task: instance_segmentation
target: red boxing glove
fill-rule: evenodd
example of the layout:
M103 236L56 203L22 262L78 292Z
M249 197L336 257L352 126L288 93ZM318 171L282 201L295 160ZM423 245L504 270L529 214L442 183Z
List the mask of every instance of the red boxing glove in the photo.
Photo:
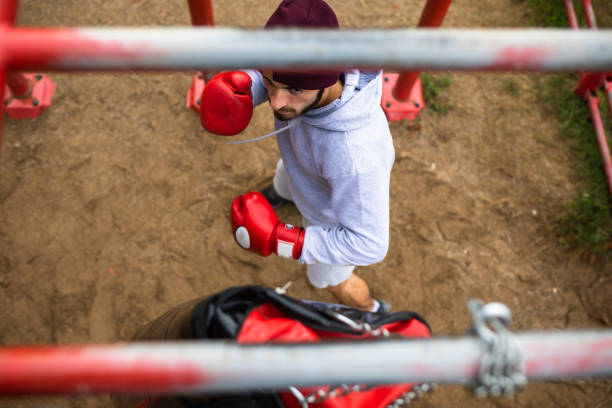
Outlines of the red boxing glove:
M252 117L253 107L251 87L251 78L243 71L230 71L215 75L205 86L200 99L200 117L202 126L208 131L216 134L228 136L235 135L243 131L248 125Z
M232 230L237 243L243 248L267 257L273 252L282 257L299 259L303 245L305 230L300 227L279 222L278 217L264 196L259 192L249 192L234 199L231 206L231 216Z

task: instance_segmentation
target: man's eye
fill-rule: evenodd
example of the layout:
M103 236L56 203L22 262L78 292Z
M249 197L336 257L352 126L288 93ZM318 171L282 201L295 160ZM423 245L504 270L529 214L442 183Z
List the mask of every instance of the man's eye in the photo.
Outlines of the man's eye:
M302 93L303 90L298 88L290 88L289 91L291 94L296 95Z

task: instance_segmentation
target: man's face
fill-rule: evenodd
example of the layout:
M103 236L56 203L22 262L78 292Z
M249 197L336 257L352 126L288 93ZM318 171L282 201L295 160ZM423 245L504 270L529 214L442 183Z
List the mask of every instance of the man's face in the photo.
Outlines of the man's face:
M262 71L263 78L268 93L270 105L273 110L275 116L280 120L289 120L301 115L317 105L321 99L323 93L322 90L305 90L296 88L277 82L272 79L272 71Z

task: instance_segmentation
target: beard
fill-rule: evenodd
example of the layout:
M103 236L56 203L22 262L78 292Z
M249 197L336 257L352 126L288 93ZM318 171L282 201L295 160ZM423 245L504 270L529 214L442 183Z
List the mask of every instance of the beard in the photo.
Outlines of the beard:
M324 93L324 89L318 90L318 92L313 102L299 112L297 110L290 108L282 108L279 111L273 110L274 116L278 119L282 121L286 121L302 115L306 113L316 107L316 106L320 101Z

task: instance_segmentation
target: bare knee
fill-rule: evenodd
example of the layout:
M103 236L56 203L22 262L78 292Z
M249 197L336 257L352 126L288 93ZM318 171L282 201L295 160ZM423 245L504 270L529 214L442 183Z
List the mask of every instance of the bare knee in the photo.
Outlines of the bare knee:
M327 290L331 292L332 294L337 295L343 293L345 293L351 284L351 279L354 275L353 273L348 279L336 285L330 285L325 288Z
M368 286L363 280L354 274L352 274L346 281L334 286L329 286L325 289L329 290L341 303L349 306L364 310L369 310L372 306L374 302L370 295Z

